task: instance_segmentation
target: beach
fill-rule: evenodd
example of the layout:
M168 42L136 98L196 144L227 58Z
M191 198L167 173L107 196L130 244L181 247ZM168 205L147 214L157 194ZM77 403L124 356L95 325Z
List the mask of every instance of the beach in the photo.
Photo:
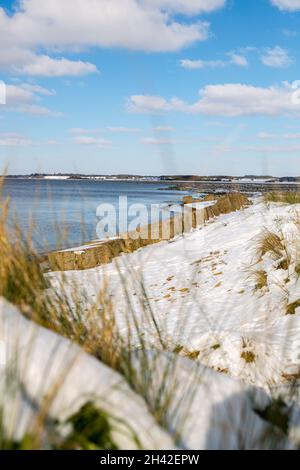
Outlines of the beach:
M54 299L54 310L47 308L53 317L33 316L26 310L25 319L17 309L1 300L2 339L9 345L6 361L12 360L16 343L24 352L30 367L24 365L24 359L18 359L26 392L15 419L14 439L21 438L36 411L28 404L25 421L22 413L27 393L38 406L63 373L66 377L56 393L56 398L50 407L52 416L62 421L87 406L87 400L126 423L137 434L142 448L240 449L242 439L244 448L296 448L300 438L298 388L300 344L299 334L300 324L299 280L298 269L300 205L266 201L261 196L253 197L245 207L212 217L188 232L115 257L109 262L90 269L44 273L47 284L47 298ZM282 423L273 436L272 422L264 417L278 402L289 409ZM138 448L135 440L114 429L112 436L114 444L124 449ZM52 364L47 380L42 384L39 379L45 372L45 364ZM12 413L13 402L5 408L5 413ZM269 431L272 437L264 440Z

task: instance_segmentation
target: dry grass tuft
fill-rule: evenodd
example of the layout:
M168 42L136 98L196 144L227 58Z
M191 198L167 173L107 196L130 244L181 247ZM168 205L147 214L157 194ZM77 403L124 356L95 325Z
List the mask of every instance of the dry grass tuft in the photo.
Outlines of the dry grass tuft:
M181 345L177 345L173 350L174 353L190 359L194 360L198 358L201 352L200 350L195 350L193 351L189 350L183 346Z
M288 191L284 192L274 192L266 193L264 196L264 201L268 203L270 202L290 204L299 204L300 202L300 192L294 191Z
M68 285L63 275L60 279L57 289L52 288L46 278L41 267L41 260L33 245L29 234L26 240L17 226L9 230L7 222L9 205L7 200L0 205L0 251L1 255L0 272L0 295L19 308L26 317L47 328L77 343L87 351L115 369L119 369L122 353L123 344L119 334L114 315L111 299L107 296L105 284L100 290L94 303L88 302L82 293L77 291L76 287Z
M289 315L294 315L296 313L296 309L299 308L300 308L300 299L292 303L288 304L286 311L286 314Z
M257 242L256 252L259 259L261 259L265 254L270 253L274 260L280 260L285 255L286 251L284 243L282 239L276 234L266 229L259 238Z
M241 358L244 359L245 362L249 364L250 363L254 363L256 359L256 355L251 351L243 351L241 354Z
M267 287L268 283L268 276L265 270L258 270L254 272L253 275L255 279L255 291L260 290L261 290L266 287Z

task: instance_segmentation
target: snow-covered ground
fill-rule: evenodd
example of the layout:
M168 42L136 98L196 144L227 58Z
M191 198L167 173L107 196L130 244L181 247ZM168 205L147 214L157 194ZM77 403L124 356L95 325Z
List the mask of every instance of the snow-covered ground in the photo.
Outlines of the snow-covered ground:
M1 425L10 439L17 441L35 429L34 424L38 418L40 410L47 406L47 422L57 420L62 424L85 404L91 401L100 409L107 412L111 423L113 440L120 449L134 449L138 448L151 449L244 449L267 448L270 443L263 441L269 430L269 424L260 418L254 409L264 409L270 402L269 397L261 390L244 385L238 381L204 367L188 359L177 356L177 360L172 367L172 374L164 378L164 372L170 361L170 355L161 352L156 358L152 370L153 394L159 391L162 381L172 393L164 428L158 424L148 408L143 398L131 390L123 377L83 351L76 345L52 332L47 330L24 318L15 308L0 298L0 324L1 338L6 345L6 362L0 367L1 417ZM281 434L276 442L282 448L294 448L294 443ZM291 427L290 437L296 439L297 426ZM175 443L174 430L180 433L180 439ZM15 379L12 386L8 386L8 377ZM136 365L137 373L142 362L137 359ZM184 413L180 414L181 404L185 402ZM294 416L299 418L299 413L295 407ZM56 389L53 399L49 399ZM63 426L60 432L64 432Z
M47 175L43 177L43 179L50 180L65 180L69 179L69 176L65 175Z
M292 221L300 210L300 205L291 206L274 204L267 206L257 198L251 208L221 216L200 229L169 242L162 242L117 259L111 264L90 270L64 273L73 286L84 289L92 301L105 280L107 293L111 296L119 325L124 332L127 328L128 298L125 292L125 286L132 306L143 327L146 338L151 342L156 342L155 334L146 321L141 299L141 291L146 291L151 309L171 350L175 348L185 355L192 355L199 362L225 374L238 378L247 383L262 386L267 390L285 382L300 370L300 308L296 309L294 315L286 315L287 304L300 298L300 283L297 275L279 268L267 254L259 263L256 254L257 239L265 229L285 234L295 252L298 239ZM268 276L267 286L260 290L255 290L256 280L253 272L263 268ZM49 275L55 286L60 274ZM291 241L292 233L296 239Z
M52 332L47 330L24 318L17 309L0 298L0 340L5 344L6 356L4 363L0 365L0 406L5 415L0 419L9 438L16 441L22 438L28 432L38 413L45 405L49 406L48 417L63 422L89 401L93 401L101 410L105 410L113 419L119 421L119 426L113 426L114 441L122 449L137 449L136 435L139 438L142 448L170 449L174 447L172 440L158 425L141 398L131 390L122 376L87 354L76 345ZM8 377L13 377L23 386L7 385ZM57 391L49 404L47 400L57 387Z
M134 313L145 343L149 345L148 357L156 358L151 364L151 386L148 392L153 399L161 393L161 383L171 394L163 427L154 419L148 397L133 391L122 376L65 339L25 319L16 309L0 298L0 343L5 346L0 359L0 391L3 398L5 427L14 439L22 437L40 406L56 384L61 384L49 409L50 417L63 421L90 399L115 418L127 423L140 439L140 445L145 448L234 449L268 447L273 439L263 442L269 431L269 423L258 415L280 396L292 407L286 441L282 433L274 445L290 448L300 443L300 393L289 385L299 377L300 365L300 283L299 279L300 205L265 204L257 197L247 209L219 217L187 235L144 248L116 259L110 264L89 270L63 273L69 290L84 291L86 302L93 303L102 285L111 300L118 325L125 338L128 330L128 318ZM262 233L267 230L278 235L286 249L275 258L268 252L259 257L257 250ZM13 395L7 392L5 379L11 363L17 358L17 372L22 383L16 408ZM123 430L115 429L114 440L122 448L136 448L137 442ZM167 350L154 352L150 345L160 346L153 318L154 316ZM142 376L144 363L139 359L141 352L136 351L133 360L138 376ZM54 288L60 289L61 273L49 273L48 277ZM258 290L255 271L265 272L265 284ZM174 441L174 431L180 431L179 440ZM171 361L171 373L165 375ZM140 344L135 332L136 345Z

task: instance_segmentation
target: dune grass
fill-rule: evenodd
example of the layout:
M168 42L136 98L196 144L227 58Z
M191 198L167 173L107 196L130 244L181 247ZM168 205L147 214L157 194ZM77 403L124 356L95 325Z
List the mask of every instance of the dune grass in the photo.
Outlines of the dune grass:
M282 258L285 252L285 248L283 240L275 233L268 230L265 230L260 236L257 241L256 250L259 259L263 257L267 253L271 254L275 261L276 260Z
M264 201L268 203L272 202L276 203L295 204L299 204L300 202L300 192L296 191L277 191L273 192L268 192L264 194Z
M255 281L255 288L253 288L257 291L261 290L266 287L267 287L268 283L268 276L265 270L256 270L253 274Z

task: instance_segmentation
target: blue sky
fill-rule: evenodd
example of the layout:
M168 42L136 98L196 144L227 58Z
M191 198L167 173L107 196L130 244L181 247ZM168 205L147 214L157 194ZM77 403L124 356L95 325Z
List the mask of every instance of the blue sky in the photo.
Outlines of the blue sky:
M300 0L44 0L0 1L0 78L6 85L6 104L0 104L0 165L11 173L51 172L164 174L248 174L299 175L300 129L300 93L299 50L300 28Z

